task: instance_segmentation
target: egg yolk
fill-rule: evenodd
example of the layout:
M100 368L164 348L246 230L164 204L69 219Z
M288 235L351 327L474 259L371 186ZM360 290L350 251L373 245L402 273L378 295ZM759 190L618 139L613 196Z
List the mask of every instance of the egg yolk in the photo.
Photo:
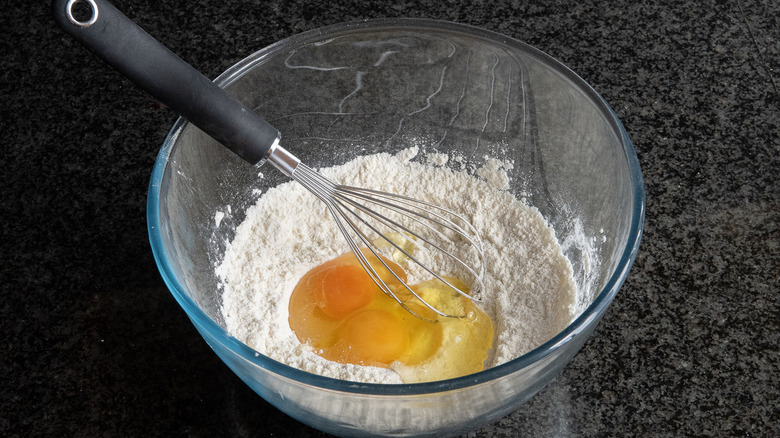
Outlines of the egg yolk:
M397 369L406 383L452 378L482 370L493 340L492 321L470 301L436 279L409 286L435 307L448 313L465 316L458 318L441 317L423 305L399 283L395 276L406 282L408 278L401 265L382 257L389 270L369 251L363 253L380 277L403 303L424 319L414 316L381 290L364 270L355 255L350 252L315 267L301 278L291 295L289 309L289 324L301 343L312 346L315 352L326 359L337 362ZM456 279L447 279L465 291L465 286Z

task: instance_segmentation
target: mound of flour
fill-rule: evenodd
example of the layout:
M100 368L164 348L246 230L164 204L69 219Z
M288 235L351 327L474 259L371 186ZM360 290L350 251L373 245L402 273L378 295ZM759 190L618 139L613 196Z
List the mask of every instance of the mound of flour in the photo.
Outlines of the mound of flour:
M426 165L411 161L418 152L417 148L410 148L395 155L382 154L360 157L344 165L320 170L324 175L338 183L387 191L425 200L463 214L479 231L484 243L487 268L481 297L487 314L493 319L496 334L493 354L486 366L495 366L515 358L545 342L566 327L572 319L576 293L571 264L564 256L552 229L537 210L521 202L504 190L509 186L506 171L510 164L492 160L476 171L476 176L442 167L444 157L429 158ZM297 340L288 323L288 300L297 282L309 269L350 250L324 205L295 181L268 190L247 212L246 219L237 229L234 240L228 244L223 261L215 268L222 285L222 311L229 333L261 354L305 371L339 379L372 383L402 383L395 372L387 369L335 363L322 358Z

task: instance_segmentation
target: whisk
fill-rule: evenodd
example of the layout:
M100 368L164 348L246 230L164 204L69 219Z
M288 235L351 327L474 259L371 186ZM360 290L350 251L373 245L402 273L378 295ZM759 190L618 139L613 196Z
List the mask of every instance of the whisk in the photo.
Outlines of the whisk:
M267 161L310 191L324 203L363 268L381 290L414 315L421 317L398 294L403 291L437 314L447 317L460 317L441 311L423 299L389 267L389 262L380 256L389 248L407 263L413 264L457 293L473 299L482 287L485 265L483 245L477 231L465 218L450 210L424 201L381 191L335 184L303 163L280 145L281 135L279 131L254 112L246 107L162 45L108 2L103 0L54 0L54 13L56 21L66 32L132 81L249 163L258 166ZM448 280L441 270L445 268L470 284L470 294ZM396 281L385 281L369 261L367 254L374 260L378 260ZM437 270L429 266L433 262L441 269Z

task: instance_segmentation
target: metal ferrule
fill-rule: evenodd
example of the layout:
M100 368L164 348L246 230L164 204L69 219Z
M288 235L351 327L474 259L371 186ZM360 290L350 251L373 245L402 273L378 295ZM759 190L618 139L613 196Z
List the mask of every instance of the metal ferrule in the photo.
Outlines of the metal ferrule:
M282 172L290 178L301 161L285 149L279 144L279 139L278 137L269 150L266 160Z

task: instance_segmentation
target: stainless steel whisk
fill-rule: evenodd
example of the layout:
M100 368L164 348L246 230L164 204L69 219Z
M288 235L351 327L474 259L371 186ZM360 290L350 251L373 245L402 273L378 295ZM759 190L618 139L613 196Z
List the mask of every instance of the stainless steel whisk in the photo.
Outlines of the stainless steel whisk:
M454 291L472 299L481 289L485 267L484 252L479 234L467 220L450 210L420 200L385 192L336 184L302 163L280 145L281 135L279 131L170 51L105 0L54 0L54 15L59 25L76 40L83 44L128 78L245 160L260 167L267 160L285 174L299 183L324 202L363 268L378 286L408 311L418 316L372 266L361 248L367 248L395 278L402 288L423 305L440 315L450 317L463 316L447 314L424 300L392 270L380 255L387 247L399 252L407 263L413 263ZM466 293L428 265L425 253L436 253L433 257L442 269L458 272L467 281L471 280L471 294ZM408 242L416 249L412 251L398 239Z
M419 317L376 272L361 249L361 244L371 252L403 288L425 306L440 315L447 317L463 316L445 313L428 303L402 280L379 255L383 246L389 245L402 254L404 260L415 264L454 291L471 299L480 291L485 268L484 253L481 240L475 228L466 220L455 212L427 202L404 196L386 192L336 184L302 163L283 148L277 146L272 149L268 160L276 167L302 185L324 202L348 244L363 268L382 291L394 299L409 312ZM471 294L465 292L421 261L419 256L405 245L399 244L399 238L411 243L411 247L425 251L430 248L444 256L444 263L472 279ZM475 266L468 262L467 258L477 262Z

